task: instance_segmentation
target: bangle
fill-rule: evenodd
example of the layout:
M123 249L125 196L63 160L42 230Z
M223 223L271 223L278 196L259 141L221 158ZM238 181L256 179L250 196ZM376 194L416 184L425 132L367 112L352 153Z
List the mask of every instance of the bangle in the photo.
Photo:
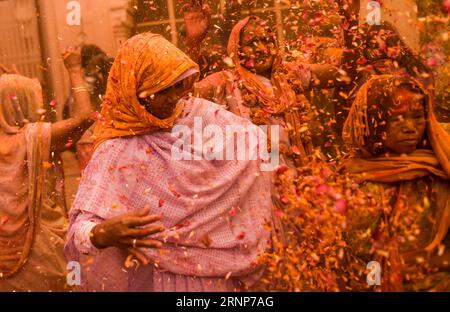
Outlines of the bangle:
M88 89L86 87L82 86L80 87L76 87L72 88L73 94L76 94L82 92L86 92L90 93Z
M84 86L79 86L81 87L72 87L71 89L75 91L78 90L86 90L88 89Z
M92 244L95 248L99 249L103 249L106 248L97 243L96 239L95 238L95 233L97 225L93 227L91 231L89 237L90 235L90 240Z

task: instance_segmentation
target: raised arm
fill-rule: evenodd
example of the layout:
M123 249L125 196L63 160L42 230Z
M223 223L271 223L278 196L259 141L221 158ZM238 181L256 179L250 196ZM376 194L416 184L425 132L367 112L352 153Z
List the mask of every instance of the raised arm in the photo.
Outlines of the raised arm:
M349 84L351 81L346 72L343 70L333 65L329 64L312 64L301 62L292 62L284 64L285 65L291 76L297 77L305 90L314 88L321 89L326 89Z
M85 86L84 81L83 72L81 66L81 54L79 48L68 48L63 55L66 68L68 71L71 83L74 100L74 105L72 115L67 119L53 123L51 133L52 149L55 151L63 151L79 140L84 132L92 125L93 121L91 118L93 112L90 97L90 93Z
M339 14L340 14L343 27L344 49L342 60L342 67L353 80L356 77L357 71L357 60L362 56L361 51L361 41L359 31L359 22L360 0L338 0L339 8Z
M211 10L209 6L205 4L204 6L201 0L192 0L183 8L184 14L184 21L186 29L185 48L185 52L190 58L196 62L199 60L200 54L201 45L206 36L210 26L211 22Z
M6 66L0 63L0 75L5 74L16 74L20 75L20 73L17 68L15 64L12 65L11 68L9 68Z
M222 46L227 47L230 34L233 28L242 17L241 14L241 7L242 5L240 0L230 0L226 2L225 10L223 16L223 20L220 26L222 30Z
M358 26L359 22L360 0L338 0L337 2L339 6L339 13L343 22L344 30L344 36L351 35L348 31L353 27Z

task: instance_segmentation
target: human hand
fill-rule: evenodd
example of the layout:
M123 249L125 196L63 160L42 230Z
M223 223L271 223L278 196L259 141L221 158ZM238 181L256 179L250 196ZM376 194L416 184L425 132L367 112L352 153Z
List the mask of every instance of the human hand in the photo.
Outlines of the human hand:
M144 253L138 248L161 248L162 242L153 239L149 239L148 236L164 231L163 225L149 225L160 220L161 216L149 215L150 209L145 209L139 213L127 214L109 219L95 226L91 233L91 239L94 246L100 249L111 247L115 247L127 250L131 255L135 256L140 263L147 265L148 260Z

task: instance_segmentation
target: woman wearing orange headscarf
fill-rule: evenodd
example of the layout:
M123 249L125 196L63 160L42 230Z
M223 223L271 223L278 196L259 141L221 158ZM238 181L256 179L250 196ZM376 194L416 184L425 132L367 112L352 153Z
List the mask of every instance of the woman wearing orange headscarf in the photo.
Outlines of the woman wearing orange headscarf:
M387 291L395 291L450 290L449 252L450 240L448 233L450 218L450 136L440 125L435 118L430 98L421 84L412 78L402 78L390 75L373 76L359 91L345 125L343 135L351 150L350 157L342 162L342 170L350 175L368 195L367 209L349 212L348 219L348 229L349 247L352 255L348 263L352 266L357 265L365 267L370 261L378 261L381 265L382 280L380 290ZM367 289L366 279L364 275L360 279L364 284L355 289Z
M196 84L195 92L197 96L207 99L224 106L230 111L251 121L257 125L278 126L280 166L275 175L273 184L278 185L278 173L285 173L296 177L298 168L306 166L310 162L310 157L314 152L312 141L312 136L317 135L311 122L314 118L314 113L308 100L305 95L314 88L328 88L336 84L340 74L336 67L329 65L321 65L298 62L289 63L283 61L277 45L277 39L266 21L254 16L250 16L238 22L232 29L228 44L228 58L226 62L231 69L213 74ZM284 200L274 186L272 192L272 199L275 206L282 212L285 208ZM280 222L277 231L283 232ZM188 28L194 28L192 24Z
M198 66L182 52L160 35L145 33L129 39L120 49L111 70L101 116L94 133L96 151L85 171L71 213L71 221L66 247L67 261L82 261L81 291L226 291L241 290L256 280L260 271L257 262L258 255L268 247L269 233L264 226L270 219L270 179L259 168L260 160L210 160L197 156L207 150L212 139L204 137L204 144L183 150L182 157L176 157L174 147L180 143L179 130L196 129L198 120L203 124L216 126L223 130L229 126L241 126L256 135L260 130L248 121L229 112L217 105L202 99L188 97L199 74ZM197 140L182 135L182 145ZM133 267L132 256L145 265ZM194 130L194 135L204 135Z
M352 82L344 86L340 86L334 90L335 109L341 113L336 116L336 130L341 133L350 108L359 89L372 75L382 75L386 74L411 77L417 79L429 89L433 86L433 79L432 70L425 65L422 58L408 46L395 26L386 20L370 25L360 20L361 0L339 0L339 13L345 20L346 28L343 33L343 38L345 43L342 60L343 66Z
M234 27L229 38L228 49L229 58L227 62L232 70L224 71L211 75L200 82L196 86L196 95L226 106L232 112L238 115L251 120L257 125L280 125L280 136L281 152L286 163L294 165L292 159L298 165L304 165L308 163L308 158L313 152L309 122L312 117L310 105L305 95L312 87L323 88L330 88L337 82L336 78L340 75L334 66L309 64L299 62L291 63L283 62L281 56L274 33L269 27L267 22L257 17L251 16L238 22Z
M64 195L64 179L59 152L65 150L69 142L75 142L90 125L91 112L89 94L84 87L80 63L81 59L79 52L70 48L65 55L65 63L69 73L74 92L75 102L73 113L70 118L52 124L43 121L43 106L42 91L39 81L14 74L1 75L0 80L0 253L0 291L63 291L68 289L66 282L66 264L63 254L64 237L67 225L67 212Z

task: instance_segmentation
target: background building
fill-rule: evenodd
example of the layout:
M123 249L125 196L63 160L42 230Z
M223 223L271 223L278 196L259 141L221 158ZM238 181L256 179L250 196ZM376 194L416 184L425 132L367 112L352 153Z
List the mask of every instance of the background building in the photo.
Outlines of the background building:
M180 36L182 25L181 7L189 1L169 0L6 0L0 0L0 63L7 65L16 64L20 72L28 76L39 78L49 93L48 97L56 99L60 103L64 103L69 91L68 80L60 56L66 46L84 43L95 43L113 57L120 44L134 33L148 30L162 34L176 44L181 44ZM299 29L286 21L293 6L298 11L302 7L293 1L283 0L252 0L253 5L248 5L243 1L245 11L271 19L277 26L278 37L281 42L287 37L298 34ZM415 0L383 0L383 17L395 23L413 49L419 50L419 37L417 27L413 27L417 19ZM225 7L226 0L207 0L214 11L213 25L217 25L218 20ZM81 18L79 25L69 25L67 21L73 2L79 3ZM362 4L362 14L366 14L366 8ZM59 114L63 108L59 105Z
M176 44L180 44L180 34L182 27L181 7L189 1L168 0L0 0L0 63L7 65L16 64L20 72L28 76L38 77L50 93L49 97L54 98L60 103L64 103L69 88L66 74L60 56L66 46L84 43L94 43L111 55L114 56L120 44L134 33L148 30L162 34ZM414 0L383 0L383 17L395 23L413 49L419 50L419 37L417 27L414 27L417 20L417 12ZM286 22L292 7L296 7L297 11L302 8L295 1L281 0L259 0L250 2L254 5L243 5L246 11L269 18L277 25L277 30L280 41L296 32L297 28ZM71 2L79 3L81 11L80 25L68 25L67 16L71 11ZM213 25L217 25L218 19L226 4L225 0L207 0L214 11ZM362 14L366 14L366 8L362 4Z

